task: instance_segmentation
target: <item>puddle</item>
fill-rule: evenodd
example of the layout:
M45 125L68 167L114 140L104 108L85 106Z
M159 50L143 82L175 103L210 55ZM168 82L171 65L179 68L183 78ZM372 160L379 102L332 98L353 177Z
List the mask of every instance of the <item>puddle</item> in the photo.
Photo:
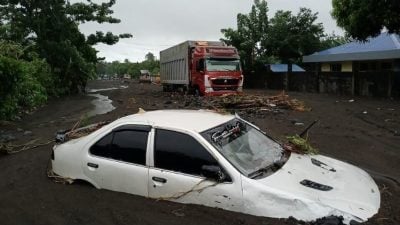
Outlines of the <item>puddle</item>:
M128 88L128 86L122 85L118 87L105 88L101 89L88 89L87 92L90 93L95 93L101 91L106 91L119 89L123 89Z
M88 96L96 97L96 99L92 100L91 103L92 104L96 107L95 108L87 113L87 114L90 118L92 116L104 114L109 112L115 109L115 108L112 104L112 100L109 99L108 96L106 96L99 94L88 94Z

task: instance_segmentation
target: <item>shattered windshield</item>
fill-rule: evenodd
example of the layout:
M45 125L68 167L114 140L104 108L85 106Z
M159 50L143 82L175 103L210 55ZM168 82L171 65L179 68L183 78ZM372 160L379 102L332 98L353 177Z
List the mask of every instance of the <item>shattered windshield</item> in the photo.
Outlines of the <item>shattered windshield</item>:
M206 60L206 70L209 71L240 71L240 61L235 59L220 59L212 58Z
M239 119L235 119L227 123L203 132L202 131L202 136L220 151L224 157L243 174L249 177L264 169L272 166L282 158L283 150L280 145L265 135L257 129L251 126L245 122Z

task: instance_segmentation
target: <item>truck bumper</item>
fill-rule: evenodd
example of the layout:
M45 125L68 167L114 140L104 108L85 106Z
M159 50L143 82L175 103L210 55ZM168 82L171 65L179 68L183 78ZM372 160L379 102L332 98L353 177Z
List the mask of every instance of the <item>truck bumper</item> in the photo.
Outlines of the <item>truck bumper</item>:
M242 87L229 87L227 90L219 88L216 90L214 88L210 87L206 87L205 91L204 96L218 96L232 94L242 94L243 92Z

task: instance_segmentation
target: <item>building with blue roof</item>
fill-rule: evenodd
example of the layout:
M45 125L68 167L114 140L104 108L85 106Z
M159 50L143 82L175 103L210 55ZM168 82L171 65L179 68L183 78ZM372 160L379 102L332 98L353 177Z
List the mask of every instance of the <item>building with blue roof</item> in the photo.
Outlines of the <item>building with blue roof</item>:
M389 34L385 32L376 37L367 39L365 42L355 41L309 55L303 57L303 63L309 64L313 64L314 71L321 77L325 77L326 82L321 85L321 89L330 89L326 86L332 79L337 80L347 76L349 78L352 94L367 95L371 95L392 96L394 91L397 96L400 95L400 36L397 34Z
M331 62L354 61L379 60L385 60L400 59L400 36L397 34L393 34L384 33L374 38L370 38L365 42L356 41L352 42L339 46L329 49L318 52L308 56L303 56L303 62Z

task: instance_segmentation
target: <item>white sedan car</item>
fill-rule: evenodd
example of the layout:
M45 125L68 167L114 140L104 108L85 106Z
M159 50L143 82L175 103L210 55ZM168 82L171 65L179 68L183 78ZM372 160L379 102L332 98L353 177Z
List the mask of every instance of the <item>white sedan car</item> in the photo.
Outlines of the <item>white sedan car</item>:
M267 136L257 127L234 115L224 115L209 111L173 110L145 112L121 118L100 128L86 136L68 141L54 146L51 163L54 173L66 178L74 180L78 179L88 181L96 187L153 198L185 203L199 204L253 215L280 218L293 217L300 220L309 221L331 215L343 217L345 223L365 221L376 213L380 206L380 192L375 182L366 172L352 165L321 155L302 155L287 151L271 138Z

